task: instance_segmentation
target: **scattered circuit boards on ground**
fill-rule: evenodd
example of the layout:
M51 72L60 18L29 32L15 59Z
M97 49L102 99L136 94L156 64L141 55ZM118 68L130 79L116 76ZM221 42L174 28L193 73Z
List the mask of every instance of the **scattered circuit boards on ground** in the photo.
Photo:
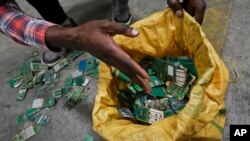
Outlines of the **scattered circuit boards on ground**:
M135 119L143 123L147 124L151 124L155 122L179 113L185 106L186 103L188 102L190 90L194 84L197 77L196 71L193 59L185 57L157 59L157 58L148 57L141 61L141 65L149 74L151 79L149 84L152 90L150 94L148 94L138 85L130 80L127 76L115 69L112 70L113 75L119 79L120 83L125 83L125 88L120 88L117 97L120 103L120 107L117 108L123 118L128 118Z
M36 94L35 92L36 97L33 101L31 107L18 115L17 119L17 123L23 126L23 130L19 133L12 139L15 141L25 141L39 132L40 128L45 126L49 124L52 118L47 111L44 112L44 110L51 110L55 109L55 106L61 98L65 97L66 101L63 107L66 110L70 110L78 104L87 98L87 94L85 93L85 89L89 82L96 79L98 75L98 60L93 57L83 59L86 54L84 51L73 50L68 53L66 57L53 66L49 67L41 62L35 58L39 53L34 51L24 63L22 68L13 73L13 77L9 81L10 87L19 89L16 99L18 101L25 101L26 96L29 92L30 89L36 89ZM66 79L62 79L61 74L61 70L66 70L71 73L67 75ZM61 81L65 84L62 86L57 86ZM90 138L87 140L91 140L91 136L87 138Z

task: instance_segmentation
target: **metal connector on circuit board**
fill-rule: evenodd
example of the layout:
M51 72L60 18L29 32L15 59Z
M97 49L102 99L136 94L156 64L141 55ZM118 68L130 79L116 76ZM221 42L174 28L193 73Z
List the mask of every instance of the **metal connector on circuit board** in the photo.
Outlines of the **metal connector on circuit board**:
M62 60L57 64L53 67L54 71L57 72L61 70L62 68L66 67L69 63L68 59L66 58L65 58Z
M23 101L25 98L27 93L27 89L28 90L26 85L24 84L20 87L16 100L19 101Z

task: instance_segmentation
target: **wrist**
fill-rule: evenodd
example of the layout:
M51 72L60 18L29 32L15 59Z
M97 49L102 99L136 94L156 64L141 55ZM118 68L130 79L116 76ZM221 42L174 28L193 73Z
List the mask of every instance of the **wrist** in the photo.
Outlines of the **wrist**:
M55 51L60 51L62 47L63 48L69 48L73 46L74 46L75 38L76 38L74 32L73 33L73 28L64 27L57 25L55 25L48 28L45 34L45 40L47 45L50 50Z

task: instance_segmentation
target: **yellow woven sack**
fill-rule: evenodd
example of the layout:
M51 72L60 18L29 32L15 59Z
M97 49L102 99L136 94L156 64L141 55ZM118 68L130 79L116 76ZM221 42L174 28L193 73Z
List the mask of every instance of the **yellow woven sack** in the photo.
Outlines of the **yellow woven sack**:
M224 97L229 79L228 71L222 61L206 38L200 26L196 23L192 17L185 13L183 18L177 18L170 9L166 9L133 24L132 27L136 28L140 30L140 35L135 38L131 38L120 35L114 37L115 42L123 49L134 59L138 61L147 55L161 58L165 56L188 56L194 58L196 69L198 73L198 78L194 86L191 91L190 99L183 110L178 114L162 120L148 126L137 124L136 122L124 119L119 114L117 108L119 104L116 97L117 91L117 82L111 73L111 67L103 63L100 64L100 72L98 88L98 95L96 96L93 114L94 130L98 133L105 139L111 141L161 141L184 140L196 140L201 141L221 140L222 138L225 121L225 112Z

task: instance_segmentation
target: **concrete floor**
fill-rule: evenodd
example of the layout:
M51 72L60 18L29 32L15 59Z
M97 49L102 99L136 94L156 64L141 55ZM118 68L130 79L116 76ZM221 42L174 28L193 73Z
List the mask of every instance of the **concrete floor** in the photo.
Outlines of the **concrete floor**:
M235 81L230 84L226 98L227 114L228 119L224 134L224 139L225 141L229 140L229 124L250 124L250 99L249 90L250 80L246 77L249 75L248 71L250 64L249 56L250 50L247 45L250 43L249 35L250 29L250 12L248 8L250 5L250 1L246 0L233 0L233 5L231 13L226 41L222 56L229 68L232 75L231 78ZM16 124L17 115L25 111L26 109L31 107L31 103L35 96L35 89L30 91L29 92L24 102L16 102L17 89L12 89L7 85L12 72L21 67L27 55L36 49L24 47L15 43L7 37L0 35L0 40L1 44L0 51L0 107L1 114L0 119L0 141L10 141L15 134L23 128L21 126ZM62 107L64 100L60 100L55 109L49 112L52 117L52 122L46 127L41 129L39 134L30 139L30 141L81 141L88 134L95 136L95 141L100 141L103 139L92 130L92 119L91 115L97 88L95 80L90 83L90 88L87 92L89 96L88 100L80 104L74 109L70 111L64 111ZM79 24L87 21L93 19L110 18L111 12L111 0L73 0L59 0L67 13L75 19ZM147 0L143 1L137 0L130 0L131 12L135 21L144 17L166 6L166 0ZM39 14L25 1L21 0L17 0L23 10L32 15L39 17ZM236 75L235 70L236 70L239 77L238 80L234 79Z
M248 0L233 0L231 16L229 22L228 31L226 40L224 48L222 52L222 57L230 71L231 77L231 82L228 89L226 98L225 98L227 110L227 118L226 127L224 130L224 141L229 140L229 124L250 124L250 76L249 72L250 68L250 50L249 46L250 44L250 40L249 36L250 34L250 9L249 11L250 1Z

